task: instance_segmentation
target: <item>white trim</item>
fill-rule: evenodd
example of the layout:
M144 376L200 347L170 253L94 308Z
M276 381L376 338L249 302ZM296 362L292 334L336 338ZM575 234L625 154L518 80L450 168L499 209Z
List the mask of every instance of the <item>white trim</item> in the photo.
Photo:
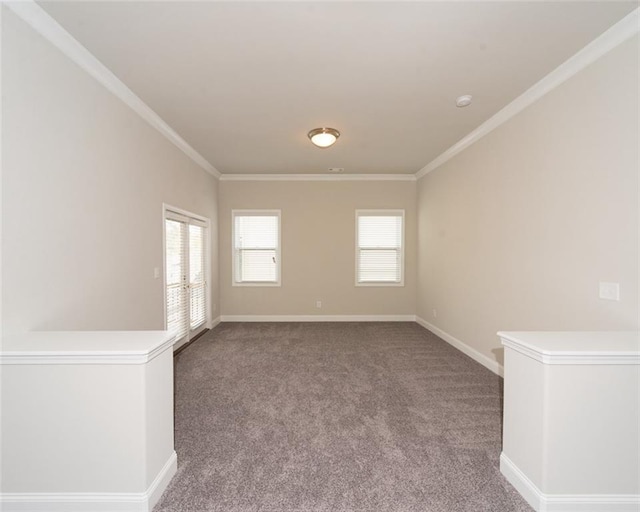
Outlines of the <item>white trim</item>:
M0 365L86 365L90 364L109 365L115 364L120 365L126 365L133 364L138 365L148 363L174 344L174 336L165 331L161 342L149 350L79 350L5 350L0 353Z
M500 471L505 477L532 507L538 512L637 512L640 508L640 495L621 495L617 494L605 495L600 494L584 495L554 494L543 494L536 485L502 452L500 458Z
M495 360L490 358L463 342L428 322L420 317L416 317L416 322L420 325L476 361L494 373L502 377L504 376L504 368Z
M221 318L222 317L218 316L209 323L209 329L213 329L214 328L221 323Z
M33 0L23 0L21 1L1 3L10 9L30 26L81 68L122 101L203 169L218 179L222 174L193 148L156 113L79 42L60 25Z
M147 510L151 511L158 502L169 483L177 471L177 455L175 451L173 451L169 458L149 487L145 493L147 502Z
M629 14L535 84L514 100L433 160L414 175L419 179L443 164L516 115L542 97L591 64L611 50L636 34L640 31L640 9L636 9Z
M502 345L544 364L553 365L640 365L640 351L636 349L623 351L619 350L588 350L586 347L578 350L561 350L555 349L552 351L545 350L520 339L509 332L498 332Z
M610 353L603 352L599 353L592 353L576 351L576 352L567 351L562 353L557 353L547 354L523 345L520 343L503 337L501 338L503 346L510 348L524 355L533 359L549 365L640 365L640 354L636 352L627 354L614 352Z
M144 512L150 512L159 499L177 470L177 455L174 451L147 490L141 493L0 493L0 509L6 512Z
M415 315L220 315L221 322L416 322Z
M541 509L535 507L539 505L542 494L537 487L502 451L500 458L500 470L510 484L515 488L528 504L538 511Z
M4 123L0 122L0 211L4 211L2 207L2 196L3 198L2 190L3 188L2 171L4 159L2 158L3 148L3 143L4 139L2 135L2 126ZM0 222L0 290L2 290L3 277L2 268L3 270L2 259L2 240L5 240L2 236L2 222ZM3 84L2 75L2 52L0 48L0 117L3 112L3 105L2 82ZM0 47L2 44L3 38L2 31L3 33L2 26L3 26L2 19L2 5L0 5ZM0 326L3 326L2 319L3 308L2 303L2 293L0 293ZM0 349L2 346L2 335L0 332ZM0 440L1 438L1 427L0 429Z
M417 180L416 175L412 174L314 174L222 174L219 181L407 181L414 182Z
M167 266L166 257L166 218L167 206L164 202L162 205L162 216L161 220L162 224L162 246L161 250L162 254L162 267L161 272L163 296L163 323L164 329L167 329L168 322L167 311L167 281L166 270Z
M168 212L180 215L190 220L194 220L199 221L209 227L210 220L206 217L171 205L163 202L163 212Z

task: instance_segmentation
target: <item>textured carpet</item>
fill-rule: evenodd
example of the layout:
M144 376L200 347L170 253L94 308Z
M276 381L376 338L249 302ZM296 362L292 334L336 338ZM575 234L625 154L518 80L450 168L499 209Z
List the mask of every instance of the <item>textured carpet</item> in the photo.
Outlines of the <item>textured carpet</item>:
M411 511L432 512L527 511L532 510L498 472L501 443L501 379L415 323L236 323L219 325L176 357L176 446L180 468L153 512L194 512Z

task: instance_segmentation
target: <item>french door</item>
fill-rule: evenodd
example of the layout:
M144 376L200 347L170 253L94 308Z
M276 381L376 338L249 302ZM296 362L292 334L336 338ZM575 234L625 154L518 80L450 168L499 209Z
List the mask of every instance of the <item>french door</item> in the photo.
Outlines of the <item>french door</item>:
M165 209L165 240L166 328L176 335L175 347L181 345L206 328L208 308L206 270L207 220L193 217L181 212Z

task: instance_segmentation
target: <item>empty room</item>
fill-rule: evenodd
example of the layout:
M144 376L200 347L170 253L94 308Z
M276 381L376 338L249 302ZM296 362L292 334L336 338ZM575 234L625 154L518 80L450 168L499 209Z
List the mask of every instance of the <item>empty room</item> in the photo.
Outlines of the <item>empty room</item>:
M43 1L26 0L0 3L1 91L0 511L17 512L635 512L640 511L640 80L640 9L637 1Z

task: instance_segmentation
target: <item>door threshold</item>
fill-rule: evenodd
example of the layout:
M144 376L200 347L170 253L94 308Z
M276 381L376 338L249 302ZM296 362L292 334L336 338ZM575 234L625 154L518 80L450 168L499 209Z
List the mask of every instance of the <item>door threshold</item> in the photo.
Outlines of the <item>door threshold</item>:
M205 329L204 329L193 338L191 339L186 343L182 345L175 351L173 355L174 357L180 353L186 348L201 337L206 333L210 331L211 330L207 328Z

